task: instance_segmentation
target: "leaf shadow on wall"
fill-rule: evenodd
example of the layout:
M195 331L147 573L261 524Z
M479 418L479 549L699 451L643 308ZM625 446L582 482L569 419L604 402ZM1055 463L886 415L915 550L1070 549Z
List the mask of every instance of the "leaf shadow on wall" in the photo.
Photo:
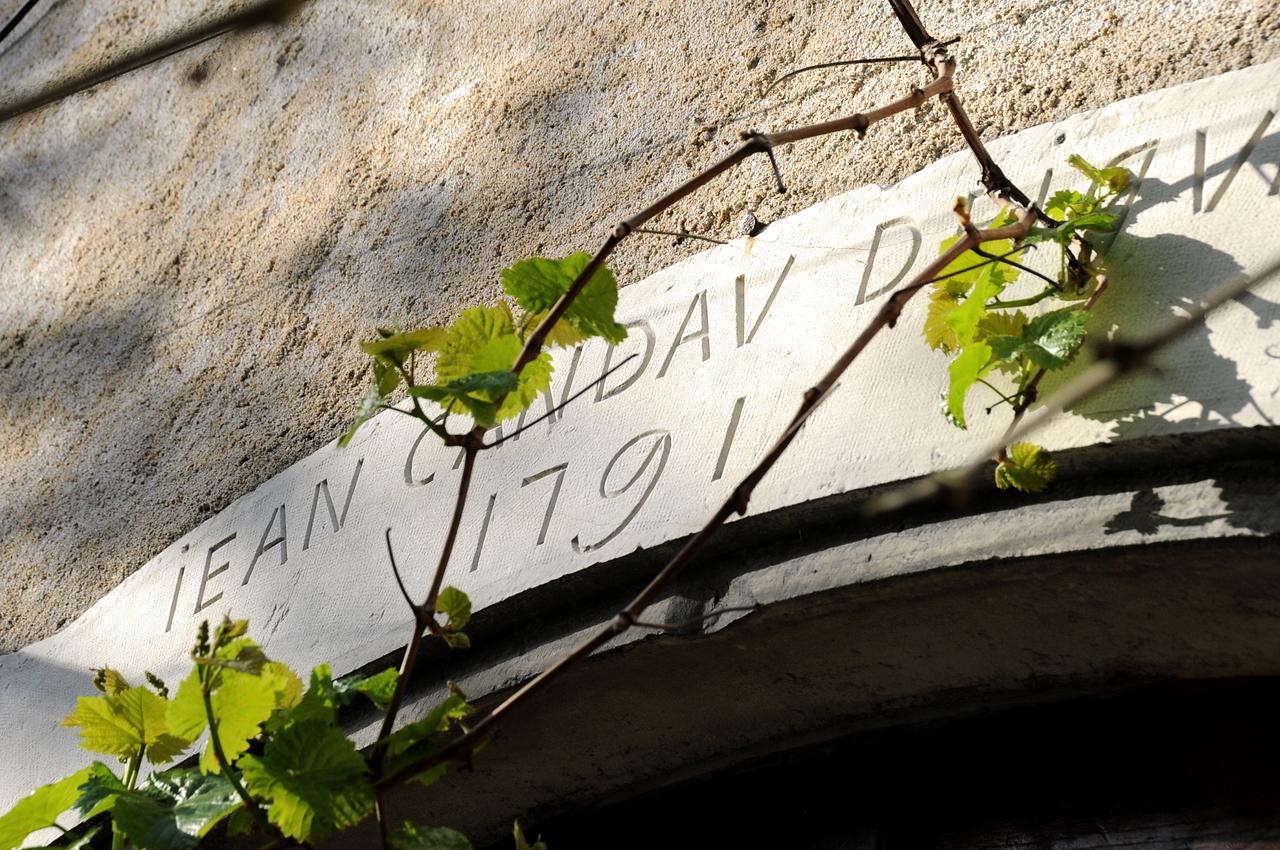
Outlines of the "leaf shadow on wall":
M1111 425L1113 442L1212 429L1279 425L1260 403L1269 389L1250 382L1241 372L1236 361L1217 350L1213 333L1202 330L1189 334L1157 355L1154 369L1128 377L1075 406L1070 412ZM1140 237L1126 231L1114 239L1104 259L1110 285L1096 305L1090 324L1090 337L1098 340L1110 334L1131 339L1140 338L1197 303L1212 289L1241 280L1248 273L1233 256L1195 238L1171 233ZM1256 504L1256 494L1238 492L1235 486L1221 482L1218 489L1226 510L1195 517L1169 516L1162 497L1150 488L1134 492L1130 506L1107 523L1107 533L1135 531L1144 536L1154 534L1162 526L1193 526L1223 520L1236 527L1264 531L1247 508ZM1148 209L1164 204L1187 203L1194 177L1171 183L1147 177L1129 214L1129 226ZM1272 299L1277 288L1271 285L1247 294L1223 309L1229 312L1242 306L1252 313L1252 324L1262 332L1280 327L1280 304ZM1263 139L1250 158L1250 167L1260 169L1259 162L1280 162L1280 133ZM1046 397L1080 371L1091 358L1083 357L1080 363L1045 380L1041 397ZM1206 169L1206 181L1223 178L1236 161L1234 153ZM1235 185L1230 192L1251 191L1251 187ZM1219 344L1236 341L1217 337Z

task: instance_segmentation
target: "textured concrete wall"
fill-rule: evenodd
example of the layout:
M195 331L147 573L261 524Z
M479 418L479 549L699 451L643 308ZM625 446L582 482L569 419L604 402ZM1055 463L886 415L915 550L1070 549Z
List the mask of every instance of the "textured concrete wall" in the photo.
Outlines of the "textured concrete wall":
M53 633L177 536L339 432L364 381L356 343L375 323L444 320L464 304L497 296L498 270L521 256L593 248L607 225L729 148L742 128L776 129L875 105L922 79L916 66L840 70L795 80L761 100L763 86L790 67L842 57L907 53L909 45L880 3L488 3L314 0L288 28L222 38L0 128L0 453L0 652ZM960 89L980 130L989 138L1124 97L1275 58L1280 20L1273 3L923 2L920 13L940 36L962 36ZM893 182L960 145L932 106L877 129L862 142L833 137L781 152L790 194L773 196L765 163L754 161L657 224L732 235L746 210L768 221L864 182ZM189 4L49 0L0 50L0 102L230 7L194 10ZM695 249L635 238L613 260L625 284Z

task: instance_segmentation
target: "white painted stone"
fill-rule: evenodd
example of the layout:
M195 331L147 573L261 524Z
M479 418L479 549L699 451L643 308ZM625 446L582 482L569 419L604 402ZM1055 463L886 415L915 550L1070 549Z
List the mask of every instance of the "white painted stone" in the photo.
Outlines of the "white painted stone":
M924 264L954 227L950 200L974 187L976 168L967 154L956 154L891 188L865 186L771 225L761 237L706 251L622 291L619 317L637 326L611 358L643 354L551 424L541 424L480 459L449 582L469 592L477 609L561 577L695 531L791 415L801 393L862 328L890 287ZM189 665L187 653L200 618L246 617L271 656L302 669L327 660L341 674L403 645L409 621L386 564L381 535L390 526L410 586L423 587L439 546L456 480L456 450L445 450L406 417L383 413L346 450L330 446L285 471L177 541L59 634L0 659L0 811L37 784L56 779L89 761L72 731L56 727L77 694L90 692L88 669L108 663L136 679L146 669L174 682ZM1094 326L1141 333L1216 285L1265 266L1278 253L1280 62L1123 102L994 142L990 147L1011 177L1033 195L1083 182L1064 163L1076 152L1097 163L1120 161L1142 175L1136 201L1110 254L1116 267ZM753 514L924 473L961 462L1006 424L1007 412L984 416L976 399L969 406L970 432L958 432L940 417L937 400L946 380L946 360L920 340L924 298L913 301L897 328L877 339L754 497ZM1134 379L1056 421L1041 437L1053 449L1159 434L1269 424L1280 416L1280 285L1274 283L1212 315L1205 329L1161 356L1161 377ZM555 398L598 377L609 353L599 341L556 356ZM739 313L736 280L744 280L745 312ZM988 218L995 209L982 199L976 213ZM1033 262L1047 269L1057 261L1046 253Z

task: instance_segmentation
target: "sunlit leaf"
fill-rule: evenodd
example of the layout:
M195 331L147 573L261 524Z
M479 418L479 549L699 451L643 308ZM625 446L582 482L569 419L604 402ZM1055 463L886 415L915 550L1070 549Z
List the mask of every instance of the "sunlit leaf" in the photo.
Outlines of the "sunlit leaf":
M1034 318L1023 327L1019 335L994 335L986 339L998 361L1011 361L1023 356L1037 366L1047 369L1058 369L1067 365L1081 346L1086 334L1087 313L1073 308L1064 308Z
M91 768L86 768L51 784L39 787L29 795L18 801L16 805L0 818L0 850L13 850L21 845L29 834L55 825L58 817L72 807L79 795L79 788L90 775Z
M141 747L146 746L148 759L154 763L162 763L171 759L187 747L194 738L171 733L166 717L168 702L146 687L138 686L102 696L78 698L76 709L62 721L61 725L80 729L82 747L91 751L127 759L138 756Z
M399 333L379 332L385 334L379 339L361 343L361 348L371 356L392 363L403 363L405 358L412 352L419 351L426 353L439 351L443 346L447 338L447 330L437 327L430 327Z
M583 251L561 259L535 257L522 260L502 272L502 280L505 291L514 298L522 309L539 319L569 290L576 279L585 271L592 257ZM614 320L618 298L618 285L612 272L607 266L601 265L566 310L561 320L579 333L578 339L562 331L555 341L572 345L586 338L598 336L613 344L622 342L627 336L627 330Z
M967 429L964 406L965 399L969 389L990 372L991 348L983 343L972 343L964 348L949 367L950 384L946 397L946 410L950 421L959 428Z
M1019 443L1010 447L1007 458L998 465L995 472L995 482L1000 489L1012 488L1025 492L1039 492L1045 489L1057 474L1057 465L1049 452L1042 447L1031 443Z
M365 761L339 729L318 721L289 725L268 741L263 756L247 755L240 762L245 783L251 794L268 802L267 817L285 836L304 842L322 836L332 829L353 826L370 813L373 802L372 788L367 778Z

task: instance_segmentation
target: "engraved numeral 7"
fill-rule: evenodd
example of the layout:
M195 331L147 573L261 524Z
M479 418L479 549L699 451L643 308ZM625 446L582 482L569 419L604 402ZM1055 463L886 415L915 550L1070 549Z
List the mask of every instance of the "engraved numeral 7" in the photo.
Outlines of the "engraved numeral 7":
M558 465L524 478L521 485L523 487L554 473L556 476L539 533L536 545L542 545L545 541L548 529L560 494L567 463L563 463Z

